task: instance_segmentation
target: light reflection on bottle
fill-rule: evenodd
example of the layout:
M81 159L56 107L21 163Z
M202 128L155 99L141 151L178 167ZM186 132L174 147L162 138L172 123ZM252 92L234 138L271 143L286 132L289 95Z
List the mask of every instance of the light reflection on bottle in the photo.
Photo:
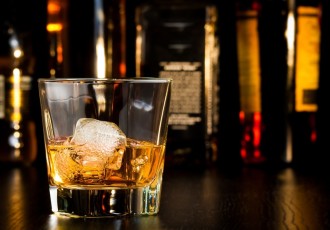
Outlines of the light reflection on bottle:
M256 112L251 115L253 116L247 116L242 110L239 114L241 125L243 129L243 132L241 142L241 151L240 149L242 159L247 163L256 163L261 162L265 160L260 150L261 141L262 133L262 116L260 112Z

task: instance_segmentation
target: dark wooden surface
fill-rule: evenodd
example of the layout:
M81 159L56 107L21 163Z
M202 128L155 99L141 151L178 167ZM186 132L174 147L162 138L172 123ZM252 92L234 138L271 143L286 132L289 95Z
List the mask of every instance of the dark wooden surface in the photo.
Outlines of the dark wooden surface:
M203 170L191 169L180 170L167 168L165 171L160 213L156 216L144 217L129 217L114 219L77 219L61 218L51 214L49 202L47 178L45 169L37 167L5 167L1 164L0 169L0 229L29 229L149 229L277 229L309 229L314 230L330 229L330 186L329 174L319 171L304 169L297 170L290 167L278 170L244 167L234 171L224 171L211 167Z

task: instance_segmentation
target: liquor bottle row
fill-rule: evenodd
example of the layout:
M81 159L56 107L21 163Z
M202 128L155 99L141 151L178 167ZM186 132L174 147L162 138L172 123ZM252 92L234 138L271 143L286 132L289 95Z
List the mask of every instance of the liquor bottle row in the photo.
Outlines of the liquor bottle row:
M266 163L275 164L288 163L299 164L313 160L317 145L316 113L318 108L317 95L320 75L321 21L322 6L320 1L300 1L289 0L285 1L239 1L236 5L236 15L237 61L238 72L240 112L239 116L241 131L240 155L245 163L251 164Z
M327 134L326 130L329 125L324 113L326 102L322 83L329 72L326 67L328 48L327 39L329 35L328 20L329 3L325 1L251 1L247 4L239 4L236 10L237 64L240 93L240 122L242 130L240 153L244 163L251 163L290 164L297 166L313 165L317 167L324 162L326 156L324 152ZM250 34L246 36L248 30Z
M33 31L41 42L33 45L35 50L47 50L48 54L35 52L38 65L34 69L34 81L39 77L84 77L115 78L147 76L173 78L173 83L166 158L168 167L193 167L217 163L222 167L232 167L244 165L305 165L322 162L325 157L322 151L326 146L329 119L326 118L325 79L329 71L327 67L329 48L329 2L325 0L244 0L227 1L147 0L132 1L118 0L111 1L101 0L81 2L58 0L48 0L41 15L46 16L38 23L40 27L44 26L45 33L40 30ZM15 75L6 73L1 68L0 89L0 123L13 123L9 95L15 84L10 80ZM9 134L1 133L1 147L8 153ZM8 55L2 47L8 37L1 35L1 56ZM38 103L37 94L33 93L32 100ZM40 124L37 128L37 136L41 137ZM23 90L21 86L18 95L22 95ZM38 115L35 122L41 123ZM25 80L20 76L20 83ZM43 151L39 146L39 153Z

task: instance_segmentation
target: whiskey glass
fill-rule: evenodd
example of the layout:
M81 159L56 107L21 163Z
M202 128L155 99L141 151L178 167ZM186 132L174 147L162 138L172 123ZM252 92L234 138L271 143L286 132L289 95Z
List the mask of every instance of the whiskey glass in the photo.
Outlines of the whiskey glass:
M153 215L159 212L161 188L165 156L171 88L172 79L152 78L125 78L121 79L93 78L51 78L38 80L45 148L46 152L50 197L52 210L55 214L73 217L110 217L128 215Z

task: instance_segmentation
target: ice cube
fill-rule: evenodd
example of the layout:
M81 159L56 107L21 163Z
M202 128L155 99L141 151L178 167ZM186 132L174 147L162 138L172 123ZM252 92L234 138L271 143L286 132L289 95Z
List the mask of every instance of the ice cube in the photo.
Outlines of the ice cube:
M103 166L100 170L110 169L117 170L121 167L122 160L126 145L126 136L115 123L110 122L106 121L102 121L90 118L82 118L77 121L75 132L70 142L70 144L79 146L79 153L74 160L78 163L84 167L91 168L97 168Z

